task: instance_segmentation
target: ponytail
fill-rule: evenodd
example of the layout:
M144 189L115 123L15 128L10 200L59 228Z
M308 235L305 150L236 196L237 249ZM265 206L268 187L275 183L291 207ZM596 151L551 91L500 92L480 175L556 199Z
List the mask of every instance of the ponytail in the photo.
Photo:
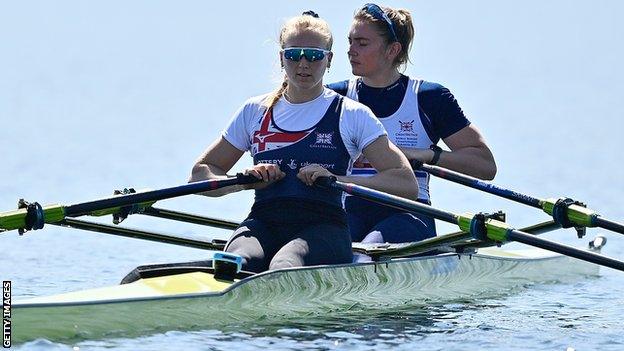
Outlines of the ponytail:
M271 109L284 94L288 85L288 82L285 76L284 79L280 87L273 92L266 98L265 103L267 110Z

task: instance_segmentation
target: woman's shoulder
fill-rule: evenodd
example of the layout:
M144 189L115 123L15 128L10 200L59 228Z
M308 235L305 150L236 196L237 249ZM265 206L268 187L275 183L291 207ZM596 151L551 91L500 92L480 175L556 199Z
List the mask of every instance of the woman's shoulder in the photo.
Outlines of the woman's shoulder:
M271 94L272 93L266 93L261 95L253 96L247 99L243 104L244 107L255 107L262 106L265 104L266 100Z
M437 97L450 93L450 90L444 85L440 83L421 79L419 84L418 95L421 96L432 96L430 97L439 96Z
M238 116L243 118L250 117L255 117L259 113L263 113L266 109L266 100L270 97L270 93L260 95L251 97L246 100L239 106L237 114Z
M350 80L343 80L345 81L341 81L332 83L326 85L327 88L330 89L343 96L346 96L347 93Z
M343 113L350 115L369 115L374 117L372 110L367 106L359 102L347 97L342 96L343 100ZM331 91L335 94L339 94L337 93Z

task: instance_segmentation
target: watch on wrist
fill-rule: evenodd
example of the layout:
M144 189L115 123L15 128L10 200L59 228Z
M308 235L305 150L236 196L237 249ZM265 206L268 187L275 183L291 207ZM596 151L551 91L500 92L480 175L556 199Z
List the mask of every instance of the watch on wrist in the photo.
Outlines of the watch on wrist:
M434 154L430 162L427 163L431 165L436 165L439 161L441 154L443 150L438 146L434 144L435 145L431 145L430 148L434 153Z

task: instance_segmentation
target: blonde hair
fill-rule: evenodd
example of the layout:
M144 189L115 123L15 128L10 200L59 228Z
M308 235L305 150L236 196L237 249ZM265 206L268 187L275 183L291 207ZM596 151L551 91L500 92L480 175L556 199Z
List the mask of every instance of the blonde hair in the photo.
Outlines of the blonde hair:
M395 9L387 7L381 7L391 21L396 35L396 39L401 45L402 49L393 62L394 67L405 65L409 62L409 54L415 34L415 31L409 10L403 9ZM378 32L385 40L387 44L391 44L393 40L392 34L386 22L382 20L375 18L364 9L359 9L354 16L354 20L370 23L374 25Z
M333 43L333 37L328 23L324 20L309 14L306 14L294 17L285 22L280 31L279 40L280 48L284 48L286 42L290 37L307 31L319 35L325 42L325 50L331 50ZM283 95L288 85L287 77L285 74L280 87L270 94L265 101L265 105L268 109L272 108L275 104Z

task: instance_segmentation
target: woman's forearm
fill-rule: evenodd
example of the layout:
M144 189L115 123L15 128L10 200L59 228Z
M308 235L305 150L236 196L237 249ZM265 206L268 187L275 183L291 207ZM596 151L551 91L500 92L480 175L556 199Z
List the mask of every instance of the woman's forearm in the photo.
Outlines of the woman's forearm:
M443 151L436 165L446 168L484 180L492 180L496 174L497 170L496 164L492 154L487 148L470 147L466 147L449 152Z
M449 151L442 151L436 165L442 167L462 173L485 180L492 180L496 174L497 170L496 164L493 156L490 150L486 147L478 147L469 146ZM409 160L416 160L429 164L433 158L434 152L430 149L400 148Z
M212 179L224 179L228 177L225 171L217 166L203 163L196 163L192 169L191 175L188 181L189 183L194 182ZM213 197L219 197L231 193L237 192L246 189L245 185L234 185L215 190L199 193L198 195Z

